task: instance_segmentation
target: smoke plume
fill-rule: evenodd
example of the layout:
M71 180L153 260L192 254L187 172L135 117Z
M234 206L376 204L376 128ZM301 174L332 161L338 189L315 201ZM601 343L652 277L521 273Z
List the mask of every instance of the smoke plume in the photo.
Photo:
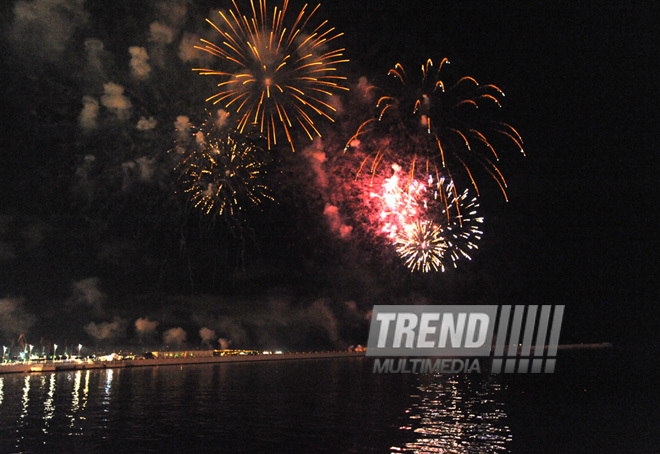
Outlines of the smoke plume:
M13 341L17 339L20 334L27 334L29 330L32 326L35 320L34 316L26 312L23 307L25 301L21 298L5 298L0 300L0 338L3 338L7 341Z
M103 314L103 304L107 299L107 295L99 289L99 278L95 277L91 277L89 278L73 282L73 296L69 304L76 305L83 305L89 307L96 316Z
M326 162L326 155L323 148L323 143L320 138L316 138L313 143L302 151L302 155L307 159L316 177L317 183L320 187L325 188L327 185L327 175L322 165Z
M199 331L199 335L202 340L202 343L210 348L214 343L216 338L216 334L214 330L211 329L206 327L202 327Z
M123 95L125 88L122 86L111 82L104 84L104 94L101 99L102 104L116 115L119 120L126 120L130 114L131 103L129 99Z
M324 215L325 215L330 228L333 233L337 234L340 238L345 239L349 237L352 230L352 226L346 225L342 220L339 214L338 209L336 206L330 204L326 204L324 210Z
M103 75L103 53L104 45L102 41L94 38L85 39L84 43L87 57L87 70L89 75L98 76L96 77Z
M48 60L54 61L61 56L69 44L77 28L88 22L88 15L84 8L85 0L18 0L13 7L14 18L9 35L11 39L18 48L31 55L35 55Z
M229 349L231 342L231 341L225 338L219 338L218 341L219 345L220 343L220 348L224 350Z
M149 58L147 51L144 47L134 46L129 47L129 52L131 56L130 64L133 76L134 76L138 79L144 79L148 76L151 71L151 68L148 62Z
M97 128L97 119L99 107L99 104L97 100L90 96L83 96L82 100L83 108L79 116L79 121L80 127L84 130L93 130Z
M181 346L186 341L187 335L186 331L179 327L175 327L177 328L172 328L166 331L163 335L163 340L166 345L177 346Z
M138 130L146 131L151 130L157 125L157 120L152 117L148 119L143 116L141 116L136 126Z
M112 322L103 322L98 324L94 322L88 323L84 328L85 332L98 343L99 342L115 340L124 337L126 326L126 321L118 317L115 317Z
M146 337L152 335L156 332L159 322L157 321L152 321L147 317L143 318L138 318L135 322L135 328L136 332L140 338Z

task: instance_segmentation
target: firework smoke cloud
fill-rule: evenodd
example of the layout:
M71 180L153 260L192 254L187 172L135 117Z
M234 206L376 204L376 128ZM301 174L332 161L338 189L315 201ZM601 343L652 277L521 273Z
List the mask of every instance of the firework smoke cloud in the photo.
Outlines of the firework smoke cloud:
M152 321L147 317L139 318L135 321L134 326L135 326L135 330L139 337L142 338L154 335L156 333L159 323L158 321Z
M183 345L186 341L187 337L187 333L182 327L177 327L166 330L163 335L163 341L165 345L170 346L175 346L179 347Z

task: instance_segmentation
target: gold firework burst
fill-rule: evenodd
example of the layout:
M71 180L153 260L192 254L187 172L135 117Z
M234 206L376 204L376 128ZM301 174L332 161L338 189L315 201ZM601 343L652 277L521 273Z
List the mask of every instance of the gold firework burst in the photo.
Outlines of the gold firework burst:
M335 49L331 47L332 42L343 34L328 26L326 21L307 32L308 24L318 9L319 5L309 11L306 4L301 10L292 25L287 26L285 20L289 0L284 0L283 6L269 11L265 0L250 1L252 17L242 14L234 0L232 0L233 8L227 13L219 11L222 20L218 25L207 19L223 39L219 45L206 40L197 48L223 60L232 69L227 71L199 68L193 69L203 75L217 75L226 79L217 85L221 90L207 99L215 104L220 103L230 112L238 117L238 130L242 133L247 126L256 126L261 134L267 137L268 149L277 144L278 136L282 130L293 151L292 127L299 125L310 139L321 134L315 124L315 118L322 117L333 122L332 115L336 110L327 100L339 91L349 89L342 85L347 78L336 74L338 64L348 62L343 56L344 48Z
M272 200L272 196L263 181L267 165L260 155L260 148L233 131L218 132L212 128L212 132L196 133L197 147L185 157L179 166L182 184L191 204L207 215L226 216L231 219L241 220L248 205L259 205L266 199Z
M411 224L403 231L398 234L394 244L399 255L403 259L405 264L412 272L419 271L426 273L432 271L437 271L442 267L443 271L442 259L447 247L441 228L430 221L416 221Z

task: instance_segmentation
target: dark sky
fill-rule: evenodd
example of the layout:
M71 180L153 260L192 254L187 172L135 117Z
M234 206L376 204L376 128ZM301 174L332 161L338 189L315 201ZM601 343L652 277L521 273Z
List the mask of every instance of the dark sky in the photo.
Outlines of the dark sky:
M658 10L642 6L646 2L594 2L575 8L571 2L407 1L325 2L318 13L346 35L341 38L351 62L343 68L354 85L361 76L377 83L396 61L414 69L430 57L436 61L448 56L455 72L497 85L506 93L501 116L516 127L525 141L526 158L505 150L502 167L509 182L509 203L505 203L494 185L483 192L482 211L486 217L485 236L473 260L443 274L413 275L358 238L343 241L332 234L323 216L323 206L339 197L333 188L314 188L314 173L301 154L275 153L273 182L279 203L249 213L249 228L232 232L222 219L212 221L195 213L177 195L169 151L175 141L174 121L183 114L198 122L211 86L190 70L194 63L179 59L179 44L186 34L209 34L203 18L222 2L139 2L19 1L2 4L4 125L0 210L0 338L9 343L24 329L33 337L104 346L135 342L139 337L133 322L139 317L160 322L149 341L157 343L167 329L182 326L188 333L188 344L199 345L198 328L205 326L237 345L300 348L365 342L365 314L376 303L497 304L567 304L564 341L637 341L639 334L654 334L657 295L656 202L658 113ZM85 96L101 99L108 81L122 86L131 104L128 120L119 120L101 107L97 130L85 133L78 122ZM345 115L326 133L325 155L335 157L355 125L352 97L344 97ZM146 47L153 70L147 80L135 81L130 70L129 46ZM164 23L173 33L172 42L161 45L149 38L150 23ZM91 69L88 38L102 41L99 70ZM159 124L151 131L136 131L138 118L155 118ZM142 179L139 162L148 162L154 174ZM81 172L91 155L94 160L82 184Z

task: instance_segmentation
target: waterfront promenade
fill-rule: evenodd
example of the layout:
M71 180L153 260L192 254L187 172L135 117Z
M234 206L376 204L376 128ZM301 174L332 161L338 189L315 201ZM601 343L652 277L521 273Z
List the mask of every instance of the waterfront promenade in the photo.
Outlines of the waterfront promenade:
M303 360L310 360L364 356L364 352L334 351L316 352L246 355L222 356L209 356L166 358L120 360L108 361L79 361L75 360L65 361L30 362L30 361L0 364L0 374L15 373L33 373L75 370L81 370L113 368L186 365L191 364L206 364L244 362Z

